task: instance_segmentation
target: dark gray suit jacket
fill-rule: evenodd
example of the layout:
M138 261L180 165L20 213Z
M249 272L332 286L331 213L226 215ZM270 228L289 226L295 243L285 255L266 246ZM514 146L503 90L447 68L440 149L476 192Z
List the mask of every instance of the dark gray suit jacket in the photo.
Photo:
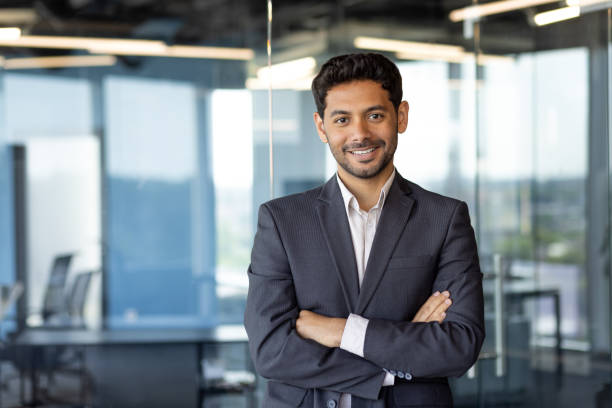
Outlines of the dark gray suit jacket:
M270 201L261 206L250 266L248 270L249 286L245 318L251 353L258 373L269 380L263 407L335 407L342 392L353 394L353 408L396 406L452 406L452 398L445 377L462 375L477 359L484 337L482 280L474 235L465 203L430 192L396 175L383 207L360 291L349 225L340 190L335 176L319 188ZM300 337L295 330L295 320L302 309L329 316L346 318L351 312L370 319L366 334L363 358L338 348L328 348ZM453 302L443 323L412 323L413 315L435 290L449 290ZM413 380L381 388L384 376L383 368L412 374Z

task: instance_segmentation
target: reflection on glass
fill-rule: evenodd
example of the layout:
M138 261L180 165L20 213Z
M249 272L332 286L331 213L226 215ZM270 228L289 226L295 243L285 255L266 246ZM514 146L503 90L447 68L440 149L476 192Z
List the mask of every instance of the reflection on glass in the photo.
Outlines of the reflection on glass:
M211 176L205 137L200 135L202 125L198 121L198 102L194 86L187 82L134 79L125 77L108 77L104 84L107 131L106 135L108 228L107 257L108 323L110 327L211 325L216 323L216 302L214 288L214 202L211 195Z
M491 64L486 67L485 80L481 89L481 149L483 153L481 194L482 218L480 250L486 253L501 253L511 258L513 263L510 273L529 279L540 288L559 288L562 299L562 333L566 339L585 340L587 333L584 319L585 305L577 300L585 294L581 280L584 273L585 251L585 192L587 133L587 57L585 49L567 49L521 55L514 64ZM534 330L536 334L552 336L556 325L551 302L541 301ZM558 86L569 82L573 86Z
M400 137L394 165L403 176L433 191L465 200L470 204L473 200L473 193L475 166L474 109L473 64L451 64L444 62L403 62L398 64L403 80L404 99L408 101L410 108L408 130Z
M42 324L41 311L53 260L57 255L71 253L74 259L68 274L68 287L78 274L85 271L98 271L101 265L100 248L100 184L99 139L93 133L93 123L91 101L91 87L89 81L79 78L64 78L45 75L3 74L3 96L11 103L6 103L2 132L8 145L21 145L25 147L26 167L22 188L26 190L26 227L24 244L27 251L27 290L24 294L29 324ZM90 326L100 325L100 307L99 274L93 279L95 288L85 305L86 320ZM12 198L13 180L6 179L7 194L2 196ZM12 262L14 243L12 237L8 239L10 256L5 258ZM11 268L7 277L9 282L15 279ZM4 233L13 234L13 228L5 228ZM11 165L7 151L5 166ZM13 174L7 169L6 176Z
M211 116L212 166L215 189L216 255L216 278L217 284L216 293L219 303L218 318L220 323L239 323L242 319L248 283L246 272L250 259L250 250L252 245L254 212L252 205L253 183L253 144L252 97L249 90L214 90L211 96Z

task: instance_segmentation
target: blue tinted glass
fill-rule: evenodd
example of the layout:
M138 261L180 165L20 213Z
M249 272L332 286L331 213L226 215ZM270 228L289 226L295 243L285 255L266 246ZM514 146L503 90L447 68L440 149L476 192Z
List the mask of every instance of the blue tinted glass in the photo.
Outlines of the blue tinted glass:
M12 173L11 169L12 163L8 146L0 139L0 284L11 283L14 278L14 255L12 205L12 185L11 181Z
M209 168L205 128L199 120L205 120L206 102L199 99L192 84L175 81L146 80L121 77L109 77L105 82L105 98L107 131L106 154L107 295L107 318L110 327L142 327L207 326L216 324L216 301L214 271L215 260L214 243L214 201L211 173Z

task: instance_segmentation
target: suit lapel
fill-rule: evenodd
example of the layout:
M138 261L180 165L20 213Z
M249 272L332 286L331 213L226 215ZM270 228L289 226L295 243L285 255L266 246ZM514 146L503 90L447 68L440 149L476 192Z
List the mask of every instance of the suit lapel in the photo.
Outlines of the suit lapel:
M414 201L409 195L410 189L407 182L397 173L384 204L383 210L378 224L363 280L357 308L355 313L359 314L363 313L375 292L379 283L383 277L389 260L407 223Z
M355 310L357 303L359 291L358 275L350 229L341 193L335 176L324 185L319 198L319 204L316 209L325 239L340 282L348 309L351 313Z

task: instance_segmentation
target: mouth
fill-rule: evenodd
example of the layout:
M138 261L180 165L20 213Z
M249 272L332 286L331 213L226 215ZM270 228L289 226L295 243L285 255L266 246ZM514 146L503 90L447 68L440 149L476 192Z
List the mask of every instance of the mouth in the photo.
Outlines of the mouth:
M356 156L365 156L371 153L375 150L378 149L378 146L370 146L363 148L359 149L349 150L348 152Z
M365 155L374 151L376 148L377 147L373 146L369 148L364 150L358 150L350 151L350 153L351 153L358 156Z
M354 157L361 161L369 160L373 158L375 154L375 152L378 148L380 146L369 146L369 147L353 150L351 150L347 151Z

